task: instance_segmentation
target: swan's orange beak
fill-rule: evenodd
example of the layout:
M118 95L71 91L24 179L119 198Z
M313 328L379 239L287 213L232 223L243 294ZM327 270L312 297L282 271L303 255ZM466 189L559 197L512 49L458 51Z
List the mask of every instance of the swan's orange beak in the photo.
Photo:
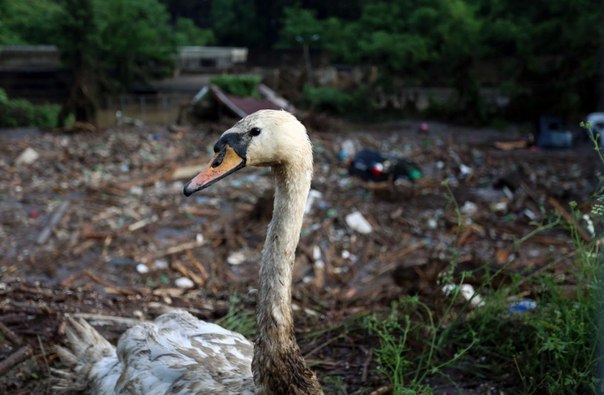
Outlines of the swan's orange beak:
M223 178L231 174L245 166L245 159L239 156L231 146L225 144L223 149L217 153L215 155L206 169L202 171L189 182L185 186L183 191L186 196L189 196L195 192L206 188Z

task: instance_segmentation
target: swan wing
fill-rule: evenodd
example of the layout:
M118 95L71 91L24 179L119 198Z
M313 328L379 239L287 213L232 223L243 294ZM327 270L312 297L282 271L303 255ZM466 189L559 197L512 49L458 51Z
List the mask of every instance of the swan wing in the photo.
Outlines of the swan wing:
M149 322L134 326L122 335L117 346L117 356L122 370L115 387L115 393L122 394L253 394L254 388L251 367L253 352L253 344L239 334L225 329L217 325L199 320L181 309L159 316L154 322Z

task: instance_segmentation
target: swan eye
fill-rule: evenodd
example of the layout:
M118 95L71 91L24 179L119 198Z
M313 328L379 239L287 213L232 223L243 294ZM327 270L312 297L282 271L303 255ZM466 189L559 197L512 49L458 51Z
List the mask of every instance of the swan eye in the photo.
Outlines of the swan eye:
M251 129L250 130L249 132L251 136L258 136L261 132L263 130L259 129L261 128L255 127Z

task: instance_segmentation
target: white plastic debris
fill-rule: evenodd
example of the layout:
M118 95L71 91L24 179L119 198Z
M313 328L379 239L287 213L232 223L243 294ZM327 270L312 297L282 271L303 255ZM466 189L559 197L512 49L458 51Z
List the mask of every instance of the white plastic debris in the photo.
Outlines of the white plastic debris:
M533 310L537 308L537 303L535 300L527 298L523 298L523 299L518 300L511 303L508 307L510 313L522 313Z
M231 265L239 265L243 263L245 261L246 257L244 253L240 251L232 253L227 259L227 263Z
M533 220L537 219L538 216L531 210L530 209L527 209L523 210L522 214L526 216L529 220Z
M164 259L156 259L153 263L153 265L154 269L159 270L163 270L168 268L168 261Z
M462 178L466 177L472 174L473 174L473 169L470 167L464 164L460 164L459 166L460 170L460 174Z
M145 274L149 272L150 270L148 266L143 263L139 263L138 265L137 263L136 269L139 274Z
M427 220L427 224L428 228L433 230L437 228L438 226L438 221L434 218L430 218Z
M341 257L344 259L349 259L351 257L351 253L347 250L343 250L341 254Z
M309 213L316 199L320 199L323 196L321 192L317 191L318 190L311 189L309 193L307 201L305 206L304 213Z
M338 153L338 158L342 161L352 157L356 151L355 144L352 140L348 139L347 139L342 142L340 150Z
M132 195L137 196L142 196L144 192L144 189L140 186L133 186L129 189L129 193Z
M372 226L358 210L354 212L349 214L345 218L347 225L352 229L362 234L368 234L372 232Z
M585 214L582 217L586 224L586 228L589 233L592 237L595 237L595 228L593 222L590 217L589 215Z
M321 252L320 247L315 245L314 247L313 245L313 260L316 261L320 260L322 255Z
M191 279L184 277L180 277L175 280L175 284L178 288L185 289L193 288L194 287L194 283Z
M17 157L16 162L15 160L16 165L20 165L24 164L27 165L31 164L36 161L39 157L40 156L37 151L36 151L30 147L28 147Z
M508 209L508 205L506 201L500 201L493 204L492 203L491 209L496 212L506 212Z
M202 244L204 241L204 236L202 234L198 233L197 235L196 233L196 241L198 244Z
M453 284L447 284L442 287L443 294L449 295L453 293L458 289L460 294L465 298L463 299L469 300L473 306L478 307L484 305L484 302L479 294L476 293L473 286L469 284L463 284L460 286Z
M144 316L143 312L140 310L134 310L132 313L132 315L136 318L140 320L143 320Z
M462 207L461 206L461 211L462 213L471 217L475 215L476 214L478 210L478 206L474 203L470 201L466 201Z

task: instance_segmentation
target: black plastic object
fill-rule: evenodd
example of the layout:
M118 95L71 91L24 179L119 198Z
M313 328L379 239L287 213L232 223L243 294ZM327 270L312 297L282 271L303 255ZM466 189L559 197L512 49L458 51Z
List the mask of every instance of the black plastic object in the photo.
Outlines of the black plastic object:
M348 168L349 174L367 181L382 182L389 181L393 182L401 178L406 178L412 181L416 181L422 177L421 171L415 163L399 158L388 158L384 156L379 152L374 150L364 149L356 154L351 161Z

